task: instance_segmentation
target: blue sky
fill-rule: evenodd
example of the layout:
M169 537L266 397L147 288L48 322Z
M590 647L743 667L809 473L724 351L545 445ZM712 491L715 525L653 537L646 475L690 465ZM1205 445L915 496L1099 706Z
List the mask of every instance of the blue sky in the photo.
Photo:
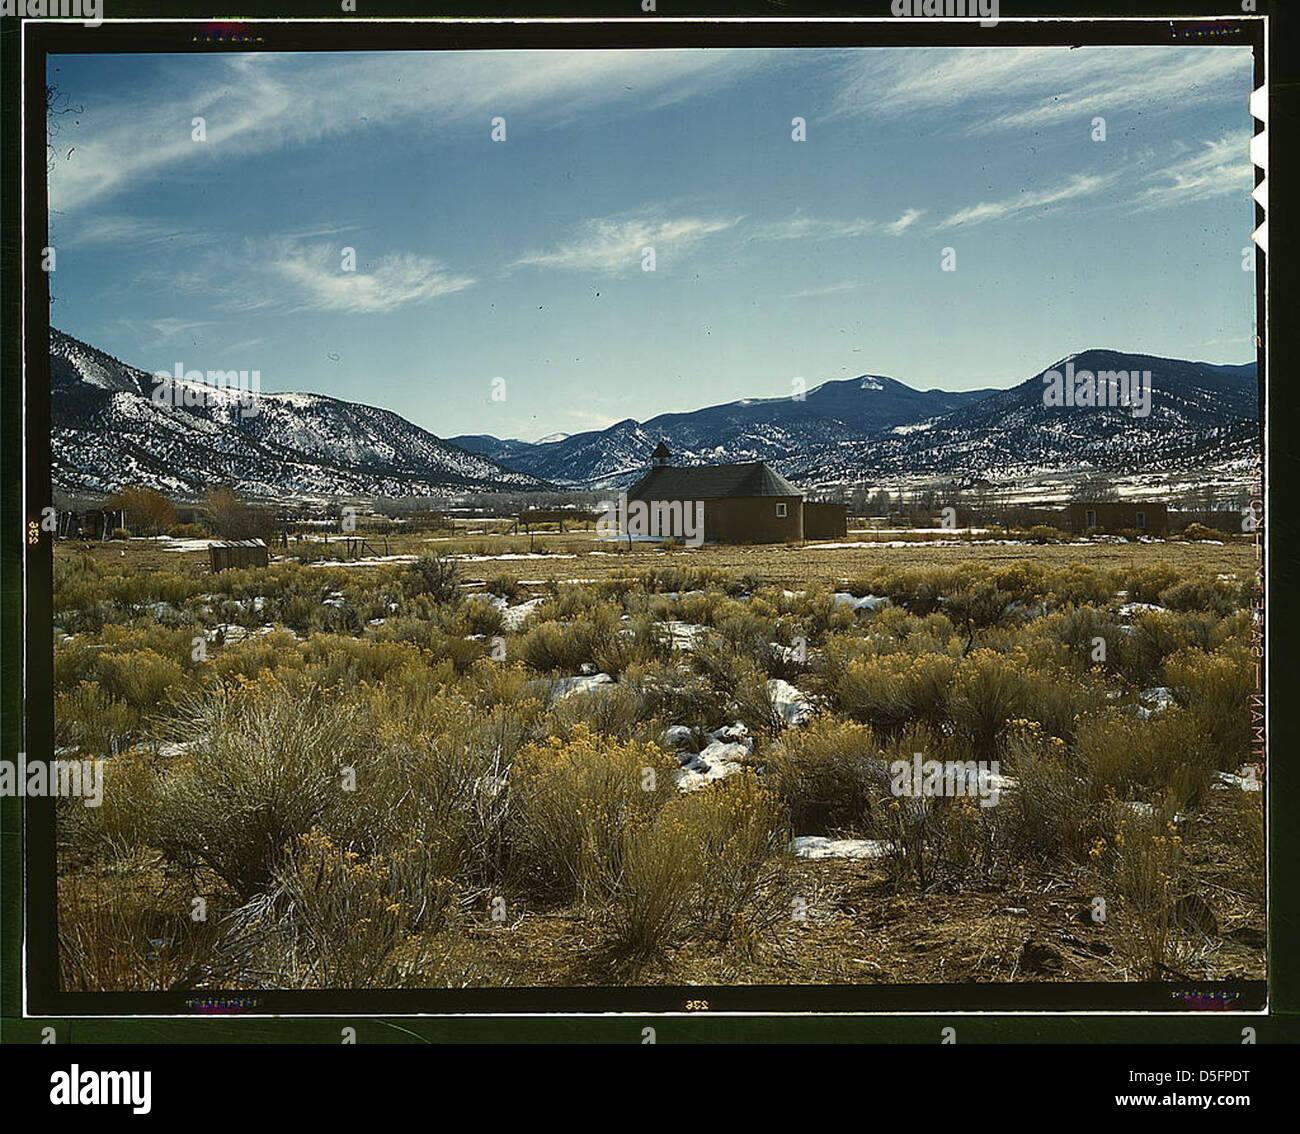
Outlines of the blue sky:
M1249 48L735 50L103 56L55 56L49 76L77 112L62 117L50 187L55 326L144 369L259 369L264 390L308 390L391 408L441 436L480 432L531 439L745 397L787 395L792 383L883 373L924 389L1012 385L1074 351L1101 346L1230 364L1253 358L1254 282L1241 263L1253 227ZM506 118L506 141L490 139L495 116ZM805 118L807 141L791 140L794 117ZM945 247L956 250L956 272L940 270ZM655 272L642 271L643 247L656 249ZM356 271L342 271L345 246L356 249ZM1092 140L1094 117L1105 117L1106 141ZM192 139L194 117L205 118L206 142ZM505 378L505 401L492 400L495 377Z

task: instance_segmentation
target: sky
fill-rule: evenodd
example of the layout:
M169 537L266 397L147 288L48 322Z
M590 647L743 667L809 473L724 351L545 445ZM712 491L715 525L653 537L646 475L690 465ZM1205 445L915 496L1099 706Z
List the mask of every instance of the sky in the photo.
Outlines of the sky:
M480 432L531 440L743 398L789 395L793 385L876 373L925 389L1012 386L1073 352L1100 347L1227 364L1254 358L1254 277L1242 267L1254 223L1250 49L1238 47L806 49L94 55L51 57L48 74L62 102L50 180L52 325L143 369L259 370L263 391L311 391L392 409L441 437Z

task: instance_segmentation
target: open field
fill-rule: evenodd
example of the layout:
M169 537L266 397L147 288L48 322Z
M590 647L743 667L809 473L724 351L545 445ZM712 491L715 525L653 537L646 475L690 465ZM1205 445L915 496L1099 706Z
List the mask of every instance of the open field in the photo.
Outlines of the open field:
M430 554L460 556L467 579L506 570L525 580L558 581L607 577L631 569L655 569L669 562L705 568L755 572L771 582L788 585L805 582L837 583L876 566L917 567L968 561L996 565L1027 559L1056 566L1081 561L1100 568L1127 569L1162 560L1181 570L1251 573L1254 569L1256 552L1252 541L1242 536L1219 543L1204 541L1115 542L1091 541L1009 545L978 537L945 540L931 537L906 540L897 534L851 533L846 539L798 546L739 546L669 547L643 543L613 543L581 533L539 533L532 537L505 534L441 536L407 535L363 537L380 555L411 556ZM135 539L128 541L60 542L55 549L59 557L87 554L104 563L125 562L135 569L207 573L209 560L205 550L174 551L168 547L200 542ZM338 535L324 542L318 537L271 550L274 557L298 560L343 560L346 546ZM375 558L366 551L363 563Z
M56 547L55 737L61 754L106 759L103 805L60 800L60 940L64 985L76 989L1185 980L1264 975L1262 768L1252 767L1254 548L1205 542L657 549L591 555L590 536L538 535L526 560L527 537L390 538L390 555L421 557L369 565L309 561L326 548L296 546L268 567L209 574L206 554L139 540ZM916 755L992 775L955 794L900 794L896 765ZM194 897L206 900L207 921L190 919Z

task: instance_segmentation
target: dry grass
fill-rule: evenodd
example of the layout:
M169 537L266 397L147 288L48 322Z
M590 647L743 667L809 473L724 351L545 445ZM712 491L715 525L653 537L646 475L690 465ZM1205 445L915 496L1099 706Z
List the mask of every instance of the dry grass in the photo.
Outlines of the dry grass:
M59 547L58 609L72 636L55 650L60 742L110 757L103 809L61 808L61 942L66 986L96 988L1082 980L1254 976L1263 971L1263 819L1258 794L1216 789L1213 773L1248 757L1250 689L1249 546L1172 544L654 550L595 555L583 535L536 537L551 553L524 561L446 560L465 541L410 541L445 558L369 568L288 564L208 576L202 558L129 543L126 556ZM1019 783L994 808L892 800L885 762L921 752L934 759L996 758ZM742 773L683 796L665 725L683 725L689 753L736 720L750 728ZM799 860L788 849L792 834L883 838L898 852L879 861ZM817 710L812 722L786 728L767 681L791 680ZM517 622L486 601L461 602L462 590L543 601ZM553 681L586 670L614 676L593 691L566 695ZM1175 703L1144 717L1138 694L1168 685ZM891 599L874 613L832 600L836 590ZM1217 925L1188 928L1189 893L1212 910ZM210 899L210 920L187 925L188 898ZM1169 611L1132 616L1124 600L1168 601ZM1115 916L1096 924L1085 915L1100 891ZM513 547L515 536L472 537L487 552ZM1089 654L1099 635L1112 645L1104 662ZM665 623L691 629L685 644Z
M1025 559L1053 566L1084 561L1097 568L1133 569L1164 559L1180 569L1196 569L1211 574L1235 572L1248 576L1255 568L1255 550L1247 539L1236 539L1221 546L1202 542L1054 544L1008 546L974 543L943 547L932 540L901 547L879 545L826 549L815 542L800 546L707 546L696 549L663 550L651 545L635 544L631 550L575 533L564 536L537 535L533 550L546 549L550 554L524 560L462 561L464 576L486 581L506 570L522 579L559 580L606 577L627 570L656 569L670 562L695 567L754 572L770 584L799 587L811 582L835 583L856 577L875 567L928 567L949 563L973 562L995 567ZM135 570L177 570L198 576L207 574L207 552L169 552L145 541L130 541L124 549L120 543L57 544L56 555L72 557L84 551L97 561L120 566L124 556ZM517 536L490 536L451 541L399 535L389 540L392 555L417 555L455 550L487 555L527 553L527 540L521 549ZM362 573L375 568L341 568ZM837 543L858 542L851 537Z

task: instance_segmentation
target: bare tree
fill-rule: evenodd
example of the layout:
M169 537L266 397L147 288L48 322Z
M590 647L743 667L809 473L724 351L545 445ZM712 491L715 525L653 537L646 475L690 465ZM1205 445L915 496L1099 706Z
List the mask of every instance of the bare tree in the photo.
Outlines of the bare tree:
M105 510L123 512L128 523L133 523L155 535L176 522L176 510L171 501L161 493L151 488L140 486L128 486L121 489L106 499L103 506Z
M216 533L228 539L270 538L274 533L276 523L273 510L246 502L231 487L218 486L208 490L205 496L204 510L210 524Z

